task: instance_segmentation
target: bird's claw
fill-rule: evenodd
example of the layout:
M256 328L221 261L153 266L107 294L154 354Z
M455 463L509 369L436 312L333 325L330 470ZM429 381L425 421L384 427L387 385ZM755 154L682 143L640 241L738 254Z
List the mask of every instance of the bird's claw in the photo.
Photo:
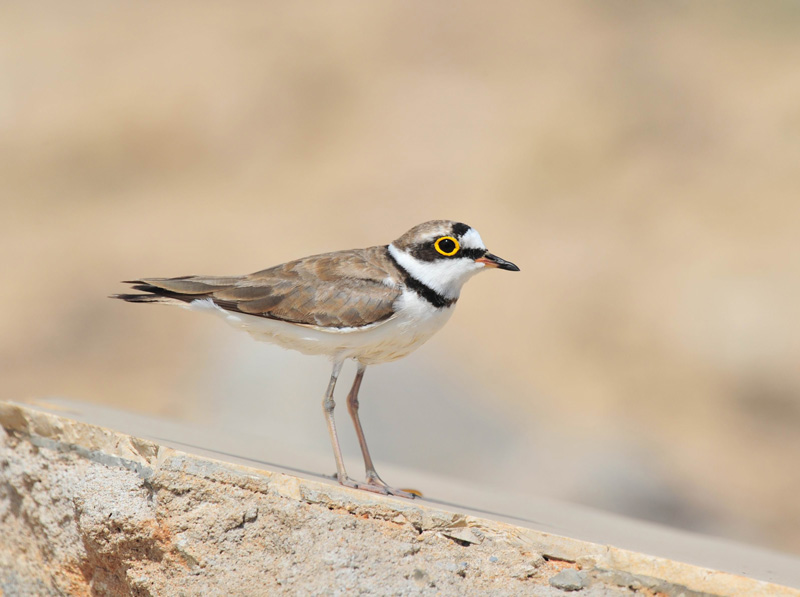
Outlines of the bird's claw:
M417 497L421 497L421 494L399 489L393 488L389 486L378 477L368 477L365 483L361 483L354 480L349 477L343 479L339 479L339 483L344 486L367 491L378 494L395 496L410 499Z

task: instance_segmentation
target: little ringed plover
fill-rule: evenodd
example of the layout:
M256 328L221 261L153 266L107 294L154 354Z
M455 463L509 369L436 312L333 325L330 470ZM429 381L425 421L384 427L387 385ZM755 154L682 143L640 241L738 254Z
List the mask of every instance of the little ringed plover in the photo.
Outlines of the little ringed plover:
M144 278L128 281L139 294L119 294L112 297L135 303L162 303L213 313L257 338L311 355L327 355L333 363L333 371L323 401L324 412L333 448L339 484L390 495L413 498L415 494L388 486L378 475L370 456L358 413L358 394L366 366L398 360L418 348L445 324L452 314L463 284L475 274L489 268L519 271L517 266L488 252L478 232L466 224L445 220L434 220L416 226L388 245L320 254L292 261L244 276L211 276L195 275L170 278ZM347 405L360 445L366 469L366 483L356 482L347 476L334 421L334 388L343 363L347 358L357 361L357 374L347 398Z

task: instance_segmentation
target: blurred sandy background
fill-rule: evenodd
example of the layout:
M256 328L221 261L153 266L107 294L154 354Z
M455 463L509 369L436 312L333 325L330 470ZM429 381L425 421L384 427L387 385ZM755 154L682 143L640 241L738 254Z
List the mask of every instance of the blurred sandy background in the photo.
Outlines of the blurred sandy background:
M327 362L261 345L212 318L175 309L131 305L106 299L131 277L247 273L306 254L387 243L418 222L450 217L476 226L492 251L519 264L522 273L488 272L467 284L452 322L426 346L404 361L367 370L361 406L375 458L514 490L554 496L696 530L800 552L800 10L796 3L441 3L161 3L152 5L94 2L0 4L0 370L3 398L65 396L280 437L299 446L330 449L319 404L329 373ZM342 407L339 413L352 473L360 474L357 446ZM354 370L351 365L342 376L340 406Z

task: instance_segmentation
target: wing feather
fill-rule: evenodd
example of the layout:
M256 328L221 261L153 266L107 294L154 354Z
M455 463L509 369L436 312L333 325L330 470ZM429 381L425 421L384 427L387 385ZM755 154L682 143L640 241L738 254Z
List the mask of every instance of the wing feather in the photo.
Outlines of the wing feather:
M401 291L394 285L387 285L384 281L393 277L391 266L385 256L385 247L372 247L312 256L240 277L184 276L177 278L145 278L131 282L135 289L145 291L148 295L119 295L123 299L138 302L157 302L163 298L164 302L191 302L198 299L209 299L224 309L300 324L334 328L359 327L386 320L394 314L393 306Z

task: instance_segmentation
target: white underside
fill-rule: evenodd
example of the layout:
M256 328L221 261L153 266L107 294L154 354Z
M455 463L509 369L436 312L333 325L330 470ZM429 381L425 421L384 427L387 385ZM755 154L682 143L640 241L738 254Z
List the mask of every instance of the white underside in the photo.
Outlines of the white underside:
M353 358L366 365L389 362L406 356L424 343L446 323L452 314L454 306L438 309L413 292L406 290L396 302L394 315L387 320L359 328L327 328L289 323L257 316L227 311L217 306L210 299L196 300L184 306L189 309L214 313L231 325L249 332L256 339L269 342L310 355L326 355L337 361Z

